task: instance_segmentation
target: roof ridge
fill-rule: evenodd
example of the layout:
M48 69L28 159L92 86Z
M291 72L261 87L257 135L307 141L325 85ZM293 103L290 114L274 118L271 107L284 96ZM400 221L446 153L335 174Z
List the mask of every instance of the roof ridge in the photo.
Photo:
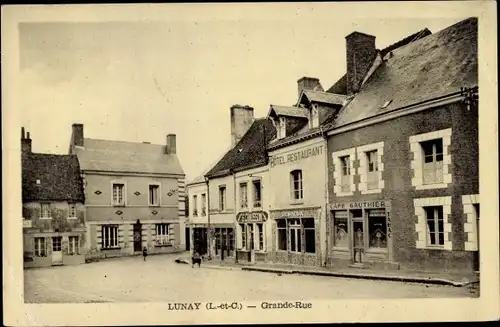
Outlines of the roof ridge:
M112 140L96 138L84 138L84 140L102 141L105 142L115 142L131 144L138 144L162 146L164 146L164 144L150 143L151 142L144 143L147 141L142 142L138 141L130 141L116 140Z

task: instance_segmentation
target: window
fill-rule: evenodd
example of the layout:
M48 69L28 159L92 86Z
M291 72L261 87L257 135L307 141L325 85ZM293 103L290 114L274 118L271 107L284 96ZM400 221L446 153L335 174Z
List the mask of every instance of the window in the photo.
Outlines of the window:
M278 137L280 139L285 138L286 136L286 118L284 117L279 117Z
M318 109L314 104L311 110L311 127L314 128L319 126L319 120Z
M259 244L258 246L258 250L264 250L264 241L263 228L263 224L259 223L255 225L257 226L257 228Z
M300 223L300 219L291 219L288 224L289 228L290 242L290 251L293 252L301 252L301 241L302 233Z
M224 186L219 186L219 207L220 211L224 211L225 210L226 198L226 187Z
M247 224L247 228L249 235L250 250L254 250L255 249L254 234L254 228L253 224Z
M68 218L77 218L76 211L76 204L74 203L69 203L68 206Z
M124 197L124 184L116 183L114 183L112 189L113 187L112 197L113 195L113 204L116 205L123 205L125 204Z
M52 237L52 251L55 252L60 252L62 247L62 237Z
M247 208L248 206L247 186L247 183L241 183L240 186L240 207L243 208Z
M366 152L367 166L367 190L371 190L379 188L378 164L378 155L377 150L372 151Z
M45 219L49 219L51 218L50 205L49 203L42 203L41 206L40 214L40 218Z
M427 224L427 230L428 236L427 241L427 245L436 246L444 246L444 229L443 212L443 208L439 206L435 207L425 207L425 211Z
M161 246L166 245L170 245L169 232L169 224L163 223L159 223L161 224L156 224L156 245Z
M261 199L261 181L259 180L255 180L251 183L253 184L254 194L253 203L253 207L259 208L262 206Z
M341 248L349 248L348 225L348 214L347 209L343 211L334 211L334 240L334 246Z
M424 157L423 170L423 184L434 184L443 182L443 144L442 139L437 139L435 140L426 141L421 143L422 148Z
M206 195L204 192L201 196L201 202L202 200L201 207L201 216L205 216L206 214Z
M41 237L34 238L35 242L34 255L37 257L45 257L47 256L46 249L46 245L45 238Z
M387 248L387 229L386 216L385 209L373 209L371 210L367 210L368 218L369 238L369 246L372 248Z
M312 218L305 218L307 219L302 219L302 224L304 229L305 239L305 245L304 245L306 254L307 253L315 253L315 243L316 241L315 236L315 232L314 219Z
M152 206L159 206L160 204L159 194L160 195L159 189L161 187L158 185L149 185L149 205Z
M69 236L68 249L68 254L71 255L75 255L79 254L79 243L78 236Z
M247 247L247 237L246 224L240 224L241 233L242 237L242 249L246 249Z
M344 156L339 158L341 166L341 192L345 193L350 191L351 189L351 185L350 187L351 182L350 177L350 156Z
M281 250L286 251L287 249L287 236L286 219L279 219L277 220L278 244L278 250Z
M292 186L292 199L296 200L300 200L303 199L303 188L302 175L302 171L300 170L295 170L291 172Z
M198 204L197 195L193 195L193 216L197 216L198 214Z
M103 249L116 248L118 247L118 226L112 225L104 225L101 230L102 236L102 247Z

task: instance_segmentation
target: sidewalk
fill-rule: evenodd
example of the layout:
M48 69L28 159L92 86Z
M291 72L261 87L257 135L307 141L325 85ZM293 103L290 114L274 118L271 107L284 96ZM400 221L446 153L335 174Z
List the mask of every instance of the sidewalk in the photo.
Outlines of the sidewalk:
M461 287L477 283L479 282L479 277L473 273L468 274L464 273L436 272L405 270L384 270L366 269L346 267L347 268L336 268L314 267L302 266L289 264L267 263L258 263L254 264L248 263L236 263L233 261L204 260L201 266L206 268L215 269L254 271L273 273L310 275L336 277L353 278L407 282L431 284L449 285ZM187 257L185 260L191 261Z

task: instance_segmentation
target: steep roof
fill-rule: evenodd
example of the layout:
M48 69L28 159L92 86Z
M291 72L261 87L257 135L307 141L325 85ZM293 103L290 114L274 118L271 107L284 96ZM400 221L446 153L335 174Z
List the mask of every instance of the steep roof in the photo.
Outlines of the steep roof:
M337 127L364 119L389 111L458 91L463 87L476 87L478 82L477 67L477 18L470 18L449 27L437 33L428 36L399 48L392 50L393 56L388 55L349 103L342 108L335 120L329 127Z
M342 105L346 98L346 95L323 92L314 91L308 90L306 90L302 92L307 98L310 102L318 102L327 104Z
M74 153L78 155L80 162L81 169L85 171L98 171L119 172L142 173L165 174L185 174L176 154L165 154L165 146L155 144L105 140L84 138L84 148L74 147Z
M80 168L77 156L73 155L62 155L48 154L30 153L22 155L22 198L23 202L34 201L57 201L84 202L83 182L80 173ZM39 179L39 184L36 183Z
M223 157L206 175L208 177L214 177L230 173L231 170L236 170L254 166L265 165L267 162L267 156L266 147L269 141L276 136L276 132L275 127L269 119L262 118L260 119L256 119L247 132L234 148L230 149Z
M288 106L286 106L270 105L270 111L269 113L275 112L277 116L284 116L302 118L308 118L307 108Z

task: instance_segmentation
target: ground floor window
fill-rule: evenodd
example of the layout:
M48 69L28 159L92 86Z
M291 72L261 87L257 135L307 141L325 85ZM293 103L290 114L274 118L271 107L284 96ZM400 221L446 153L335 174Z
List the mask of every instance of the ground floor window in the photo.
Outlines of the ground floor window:
M71 255L75 255L79 254L79 243L78 236L69 236L68 241L68 254Z
M385 209L374 209L370 210L367 210L368 214L368 221L369 243L370 248L387 248L387 226Z
M156 245L161 246L166 245L170 245L169 230L169 224L165 223L159 223L161 224L156 224Z
M304 252L309 253L316 253L316 238L315 223L313 218L301 218L303 219L295 218L277 219L277 232L278 250L281 250L300 253Z
M265 250L264 239L264 227L263 223L245 223L243 224L239 224L241 232L242 248L244 250L252 250L263 251Z
M242 249L246 249L247 247L247 232L246 228L247 224L240 224L241 235L242 245Z
M52 240L52 248L53 252L57 252L61 251L62 247L62 237L53 237Z
M348 225L348 213L346 209L341 211L334 211L333 217L334 221L333 225L334 227L333 236L334 246L340 248L349 248Z
M234 232L233 228L215 228L215 254L218 255L223 251L234 251Z
M118 247L118 226L116 225L104 225L101 227L102 247L104 249L114 248Z
M46 244L45 238L41 237L37 237L36 239L35 237L35 244L34 255L37 257L47 257Z
M257 223L259 224L256 224L258 232L258 241L259 239L258 246L259 250L264 250L264 239L263 228L263 224L261 223Z

